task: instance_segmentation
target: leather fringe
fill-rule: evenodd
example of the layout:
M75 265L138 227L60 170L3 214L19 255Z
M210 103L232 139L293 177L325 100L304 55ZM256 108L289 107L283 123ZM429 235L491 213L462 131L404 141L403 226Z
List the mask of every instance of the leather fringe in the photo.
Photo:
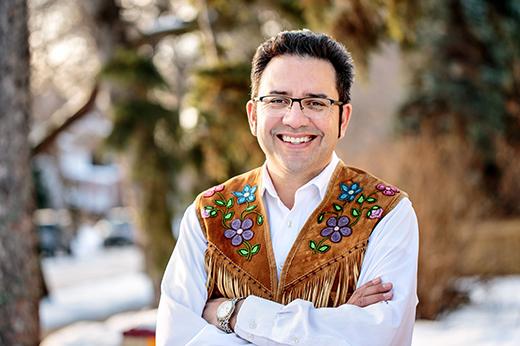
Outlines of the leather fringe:
M346 303L355 289L360 272L360 269L366 248L366 245L356 249L347 255L333 262L326 267L303 278L298 282L291 286L284 289L281 299L281 304L287 304L296 299L304 299L312 302L316 308L325 307L336 307Z
M295 283L285 288L281 295L280 303L287 304L296 299L303 299L312 302L316 308L325 307L336 307L346 303L356 287L367 243L356 248L348 254L335 260L326 266L304 276ZM218 297L223 296L228 298L245 297L252 295L274 300L273 294L217 250L209 247L205 257L205 264L208 275L207 285L208 297Z
M229 298L248 297L246 296L253 295L273 300L272 294L258 282L247 273L242 270L217 250L208 248L205 258L205 264L208 277L206 285L208 292L208 297L217 297L221 296Z

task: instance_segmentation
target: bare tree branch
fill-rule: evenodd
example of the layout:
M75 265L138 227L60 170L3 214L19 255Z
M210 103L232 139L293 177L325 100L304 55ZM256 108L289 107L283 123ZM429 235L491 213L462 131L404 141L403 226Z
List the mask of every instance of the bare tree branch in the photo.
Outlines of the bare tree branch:
M46 134L44 138L34 145L31 152L31 156L35 157L34 156L47 150L52 144L59 135L68 128L74 123L82 118L91 110L95 102L98 92L99 88L97 84L93 89L89 97L83 106L74 113L58 126L52 129Z

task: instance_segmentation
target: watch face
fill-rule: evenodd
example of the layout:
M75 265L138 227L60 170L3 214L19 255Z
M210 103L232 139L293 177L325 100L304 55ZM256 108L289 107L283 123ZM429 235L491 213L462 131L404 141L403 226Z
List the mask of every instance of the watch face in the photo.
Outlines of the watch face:
M217 318L220 319L224 319L231 313L233 308L233 304L232 301L228 300L222 303L221 303L217 309Z

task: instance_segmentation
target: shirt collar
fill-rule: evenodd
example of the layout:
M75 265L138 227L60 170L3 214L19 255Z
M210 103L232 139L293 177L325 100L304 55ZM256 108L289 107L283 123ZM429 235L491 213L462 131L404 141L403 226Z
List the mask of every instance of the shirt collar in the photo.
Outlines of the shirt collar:
M320 173L298 189L299 190L304 189L310 186L313 186L318 189L320 195L320 199L324 199L330 179L336 167L340 160L334 151L330 162ZM261 180L262 184L259 189L260 194L263 195L265 191L275 198L279 198L275 188L268 172L266 162L262 167L262 176Z

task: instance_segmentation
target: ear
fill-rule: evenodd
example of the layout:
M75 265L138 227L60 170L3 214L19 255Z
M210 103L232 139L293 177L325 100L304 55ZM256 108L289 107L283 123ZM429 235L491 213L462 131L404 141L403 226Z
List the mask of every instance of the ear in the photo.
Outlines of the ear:
M251 100L249 100L246 105L246 109L251 133L255 136L256 136L257 124L256 103Z
M340 134L340 138L344 138L349 123L352 112L352 105L349 103L342 105L343 110L342 115L342 117L340 127L341 132Z

